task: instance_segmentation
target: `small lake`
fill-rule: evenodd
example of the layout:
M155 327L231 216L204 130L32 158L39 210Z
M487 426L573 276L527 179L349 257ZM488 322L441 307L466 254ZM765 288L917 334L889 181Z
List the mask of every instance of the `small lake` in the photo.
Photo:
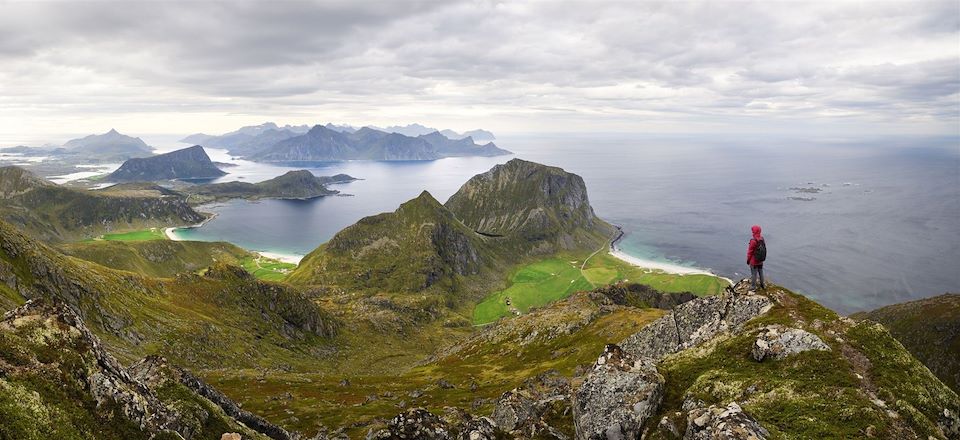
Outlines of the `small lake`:
M960 145L956 138L915 138L806 140L746 137L583 135L579 136L516 136L497 140L499 146L514 151L518 157L564 168L585 177L592 205L601 217L623 226L628 233L621 245L624 251L639 258L702 268L736 279L749 272L744 261L750 225L762 224L770 253L765 268L771 280L802 292L844 313L960 289ZM249 249L286 254L305 254L363 216L389 211L426 189L443 202L469 178L515 156L484 158L454 158L423 162L377 162L363 161L305 164L290 168L232 160L222 150L207 150L216 161L237 163L222 180L262 181L292 169L307 168L317 175L348 174L365 180L331 186L351 197L327 197L304 201L233 201L203 208L219 215L204 227L178 231L184 239L228 241Z

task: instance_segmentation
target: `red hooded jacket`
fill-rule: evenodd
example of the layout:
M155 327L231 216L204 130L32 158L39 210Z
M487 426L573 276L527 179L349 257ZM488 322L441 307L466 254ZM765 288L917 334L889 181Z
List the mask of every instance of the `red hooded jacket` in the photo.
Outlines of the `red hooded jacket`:
M756 248L759 240L764 240L761 234L761 227L758 225L753 225L751 229L753 237L750 241L748 246L747 255L747 264L753 266L758 266L763 264L764 262L756 261L754 257L754 252Z

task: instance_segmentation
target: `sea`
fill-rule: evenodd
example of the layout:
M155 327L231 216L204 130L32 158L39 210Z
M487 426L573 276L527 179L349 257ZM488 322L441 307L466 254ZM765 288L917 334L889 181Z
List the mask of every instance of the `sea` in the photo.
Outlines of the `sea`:
M515 157L563 168L584 177L592 206L600 217L623 228L627 235L619 244L622 251L640 260L700 269L733 279L749 276L746 254L752 224L761 225L768 249L765 271L769 280L806 295L844 314L947 292L960 292L960 140L956 137L809 138L739 135L564 134L503 136L495 142L515 155L489 158L450 158L431 161L355 161L269 165L234 159L224 150L207 149L213 160L234 165L223 169L231 173L214 181L260 181L303 167L318 175L348 174L361 180L332 186L342 194L310 200L239 200L202 206L201 210L217 215L201 227L176 229L175 234L181 239L231 242L247 249L294 257L304 255L362 217L389 211L426 190L443 203L470 177ZM186 145L167 144L166 151Z

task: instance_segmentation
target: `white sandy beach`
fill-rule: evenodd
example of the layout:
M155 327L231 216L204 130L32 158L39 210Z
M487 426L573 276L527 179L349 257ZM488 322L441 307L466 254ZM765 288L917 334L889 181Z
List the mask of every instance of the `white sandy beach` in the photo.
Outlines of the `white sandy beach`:
M304 257L303 255L291 254L286 254L273 252L261 251L254 251L264 257L277 260L282 262L294 264L299 264Z
M625 262L638 267L678 275L707 275L721 278L733 284L732 280L712 273L708 271L700 269L683 266L671 263L648 260L635 257L625 253L619 249L615 248L610 250L611 255Z

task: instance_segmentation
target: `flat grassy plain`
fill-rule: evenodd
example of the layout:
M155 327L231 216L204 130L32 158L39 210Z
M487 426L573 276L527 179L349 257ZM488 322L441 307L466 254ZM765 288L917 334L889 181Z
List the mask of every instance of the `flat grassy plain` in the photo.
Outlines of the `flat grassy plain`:
M605 252L601 252L589 258L586 264L573 259L556 258L539 261L522 267L511 276L509 287L488 296L473 309L473 325L487 324L510 314L527 313L532 307L539 307L567 297L576 291L587 290L621 281L627 281L647 285L664 292L683 292L688 291L700 296L712 295L720 292L729 284L723 279L708 275L677 275L640 268L618 259Z
M118 241L138 241L159 240L163 240L167 239L162 228L151 228L150 229L146 229L128 232L107 234L102 235L95 240Z
M297 264L288 263L256 255L252 255L241 259L241 266L248 272L252 274L259 279L269 281L280 281L284 279L288 273L297 267Z

